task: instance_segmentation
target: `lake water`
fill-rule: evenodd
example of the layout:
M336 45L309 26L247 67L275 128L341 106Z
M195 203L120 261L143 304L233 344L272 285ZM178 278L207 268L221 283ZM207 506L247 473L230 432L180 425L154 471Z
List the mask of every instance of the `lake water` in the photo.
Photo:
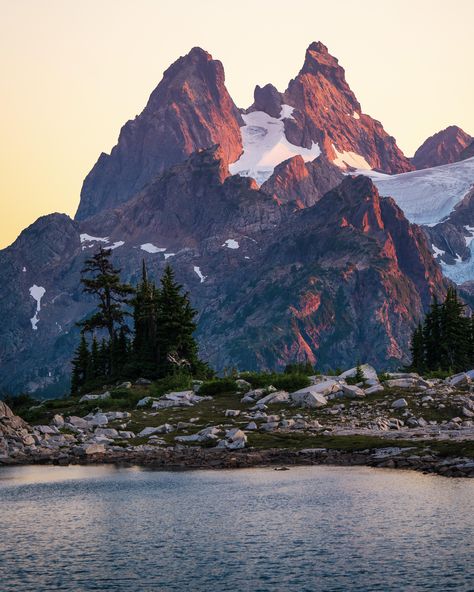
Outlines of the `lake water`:
M0 469L0 591L9 592L64 590L71 591L286 591L422 591L474 591L474 481L427 476L412 472L362 468L303 467L280 473L271 469L181 472L154 472L136 468L120 469L105 467L12 467Z

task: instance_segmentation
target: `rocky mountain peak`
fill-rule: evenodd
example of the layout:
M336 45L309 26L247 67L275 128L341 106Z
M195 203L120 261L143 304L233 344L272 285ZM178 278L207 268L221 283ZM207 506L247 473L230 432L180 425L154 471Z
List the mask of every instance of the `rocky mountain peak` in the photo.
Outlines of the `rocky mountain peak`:
M118 142L109 155L103 153L84 181L79 208L76 216L76 220L85 220L98 212L115 207L131 198L156 176L171 166L183 161L194 151L219 144L225 164L236 161L242 151L242 142L240 127L243 123L240 113L226 89L224 70L220 61L213 59L211 55L199 48L193 48L187 55L180 58L166 70L162 80L152 93L144 111L133 120L128 121L121 130Z
M417 150L412 160L413 165L418 169L429 168L455 162L461 159L463 151L473 142L473 138L459 127L455 125L451 125L428 138Z
M397 146L395 139L387 134L380 123L362 112L360 104L346 81L344 70L321 42L314 42L307 48L304 64L297 76L289 84L283 96L283 102L294 108L293 118L285 120L285 132L289 141L299 146L309 147L316 141L328 158L342 168L375 169L390 173L397 173L412 170L412 166Z

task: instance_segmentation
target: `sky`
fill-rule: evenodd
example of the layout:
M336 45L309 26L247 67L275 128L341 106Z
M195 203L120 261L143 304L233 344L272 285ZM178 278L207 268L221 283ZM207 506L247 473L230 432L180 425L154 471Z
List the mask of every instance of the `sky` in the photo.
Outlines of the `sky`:
M103 0L0 0L0 249L11 243L20 231L42 215L61 211L73 216L77 208L82 182L101 152L110 152L122 125L141 111L166 67L194 46L201 46L224 63L227 87L238 107L251 105L254 85L270 82L283 91L302 66L306 47L313 41L322 41L346 70L346 77L366 113L381 121L409 157L427 137L453 123L474 136L474 77L472 73L472 39L474 31L474 0L336 0L301 0L294 2L283 0Z

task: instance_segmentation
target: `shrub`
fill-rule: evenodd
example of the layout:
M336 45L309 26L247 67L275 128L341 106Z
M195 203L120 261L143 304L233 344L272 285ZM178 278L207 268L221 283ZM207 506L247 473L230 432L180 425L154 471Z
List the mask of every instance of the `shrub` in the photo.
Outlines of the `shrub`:
M289 374L277 375L273 382L273 386L279 390L283 390L291 392L310 386L311 382L307 375L303 374L298 374Z
M308 362L302 363L293 363L287 364L284 370L284 374L299 374L308 376L313 375L315 371L311 363L307 361Z
M160 396L166 393L176 391L190 390L192 386L192 377L187 373L177 373L165 377L154 382L150 388L150 396Z
M231 378L223 378L219 379L215 379L210 381L204 382L201 386L199 390L199 395L206 396L212 396L222 394L226 394L236 392L238 389L237 384L235 380Z
M126 399L132 394L132 390L131 389L121 388L117 388L111 391L111 398L114 399Z

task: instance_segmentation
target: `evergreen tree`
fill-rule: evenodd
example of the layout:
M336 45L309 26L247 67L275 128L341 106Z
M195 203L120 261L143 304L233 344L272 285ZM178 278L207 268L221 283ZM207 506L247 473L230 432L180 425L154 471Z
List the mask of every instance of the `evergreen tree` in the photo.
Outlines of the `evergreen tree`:
M75 356L72 361L72 367L71 394L73 395L77 394L90 378L91 370L91 356L86 339L84 334L82 334L80 343L75 352Z
M110 261L112 249L105 249L101 247L98 252L85 262L82 272L83 276L81 280L84 292L95 296L98 300L98 310L92 316L78 324L86 332L92 332L97 329L105 329L108 333L110 342L112 342L117 328L125 327L125 319L128 314L124 309L124 305L128 304L130 295L134 293L133 288L127 284L122 283L120 279L120 270L115 268ZM86 277L90 273L93 277Z
M430 310L426 316L423 328L423 333L424 359L425 365L428 369L435 370L441 368L441 354L440 345L442 336L441 333L441 317L443 305L439 305L436 297L430 307Z
M101 367L100 350L96 336L94 334L91 349L91 374L93 378L98 378L96 377L104 376L103 371Z
M174 272L168 264L161 279L161 288L158 292L157 322L158 365L160 374L164 375L177 370L184 370L192 372L202 371L205 366L198 358L198 346L193 336L196 326L194 319L197 313L191 306L188 293L181 294L182 286L177 283L174 278Z
M449 288L447 294L446 299L442 307L441 316L441 343L439 344L441 355L441 367L446 370L458 371L467 368L469 364L470 343L470 320L464 316L465 305L458 298L457 291L453 288Z
M158 364L157 321L158 297L158 293L155 285L148 278L145 262L143 260L142 267L142 279L136 289L136 293L133 303L134 333L133 346L135 372L137 375L152 376L156 375Z
M420 322L418 326L414 331L411 342L411 353L412 357L411 368L417 372L422 373L425 367L425 345L423 329Z
M365 381L365 377L359 361L358 360L356 367L356 372L354 377L356 382L358 383L363 382Z

